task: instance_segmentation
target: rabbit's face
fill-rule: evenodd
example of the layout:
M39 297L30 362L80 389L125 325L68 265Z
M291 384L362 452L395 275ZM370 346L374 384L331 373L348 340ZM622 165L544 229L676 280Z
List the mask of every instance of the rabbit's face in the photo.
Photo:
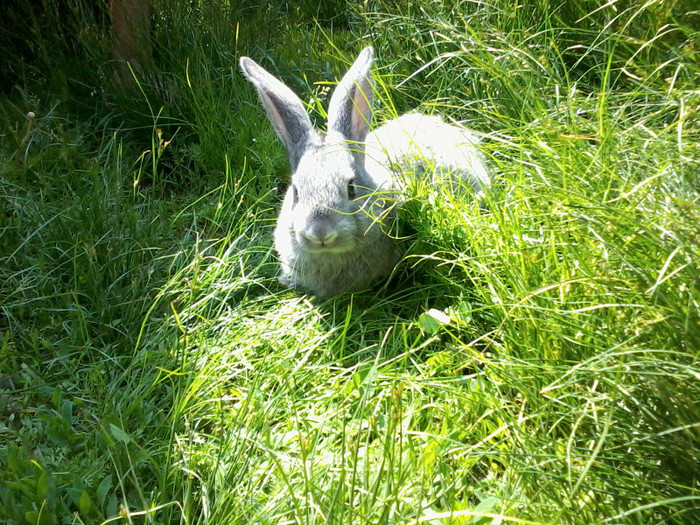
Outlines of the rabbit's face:
M376 201L375 191L359 159L342 144L324 144L309 150L300 160L285 197L282 213L291 220L281 222L289 225L289 233L298 247L308 253L323 254L351 252L373 235L380 227L381 204Z

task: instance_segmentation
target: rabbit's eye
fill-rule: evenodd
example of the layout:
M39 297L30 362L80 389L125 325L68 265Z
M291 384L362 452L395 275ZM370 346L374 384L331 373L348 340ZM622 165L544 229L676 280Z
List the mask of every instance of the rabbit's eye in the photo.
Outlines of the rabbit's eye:
M296 205L298 201L298 191L296 187L297 186L292 185L291 187L292 191L292 201L293 205Z
M353 177L348 183L347 191L348 197L351 200L355 198L355 180Z

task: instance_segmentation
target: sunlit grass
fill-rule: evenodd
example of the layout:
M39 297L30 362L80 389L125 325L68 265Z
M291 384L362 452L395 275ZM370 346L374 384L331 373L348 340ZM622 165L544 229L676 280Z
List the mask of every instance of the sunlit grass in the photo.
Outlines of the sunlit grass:
M697 35L681 2L619 8L563 4L558 10L472 2L417 4L370 2L341 30L299 22L299 10L277 38L260 21L285 19L271 7L242 17L224 6L162 13L155 35L164 68L158 82L145 78L138 92L114 94L103 115L75 122L66 93L31 93L32 84L2 101L0 157L0 515L11 523L233 523L280 524L695 523L700 509L700 370L698 152ZM417 183L401 206L400 241L407 253L389 282L363 293L323 301L278 287L271 233L287 170L283 152L253 93L234 68L237 55L249 53L291 84L322 120L328 88L367 42L377 47L377 121L414 109L443 114L484 134L481 148L494 174L493 189L480 200ZM155 103L164 85L171 89L169 104Z

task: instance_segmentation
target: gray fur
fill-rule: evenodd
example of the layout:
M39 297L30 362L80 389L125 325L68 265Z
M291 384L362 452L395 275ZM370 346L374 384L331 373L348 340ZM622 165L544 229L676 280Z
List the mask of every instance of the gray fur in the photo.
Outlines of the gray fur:
M328 134L323 136L314 130L302 103L291 90L249 58L241 57L240 64L243 72L256 88L274 128L287 150L293 174L290 186L285 196L275 231L275 244L282 266L281 284L306 290L320 296L327 296L363 289L390 272L401 257L396 245L386 230L391 221L396 194L401 192L406 182L391 167L431 166L433 178L446 171L451 174L450 180L465 180L478 191L488 188L490 180L482 159L475 147L476 137L467 130L444 123L439 117L409 114L387 122L370 134L373 94L370 71L374 49L367 47L360 54L334 91L329 106Z

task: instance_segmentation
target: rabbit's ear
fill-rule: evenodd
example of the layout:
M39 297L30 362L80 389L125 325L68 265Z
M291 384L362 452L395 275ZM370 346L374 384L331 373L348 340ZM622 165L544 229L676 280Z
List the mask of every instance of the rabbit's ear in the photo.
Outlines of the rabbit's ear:
M301 157L311 143L317 141L318 138L301 100L284 84L251 59L247 57L241 57L240 66L243 73L256 89L274 129L286 148L292 170L295 171Z
M328 134L337 133L347 140L355 142L363 142L368 132L372 117L373 90L370 72L373 56L373 48L369 45L359 55L348 72L344 76L336 88L330 100L328 112Z

